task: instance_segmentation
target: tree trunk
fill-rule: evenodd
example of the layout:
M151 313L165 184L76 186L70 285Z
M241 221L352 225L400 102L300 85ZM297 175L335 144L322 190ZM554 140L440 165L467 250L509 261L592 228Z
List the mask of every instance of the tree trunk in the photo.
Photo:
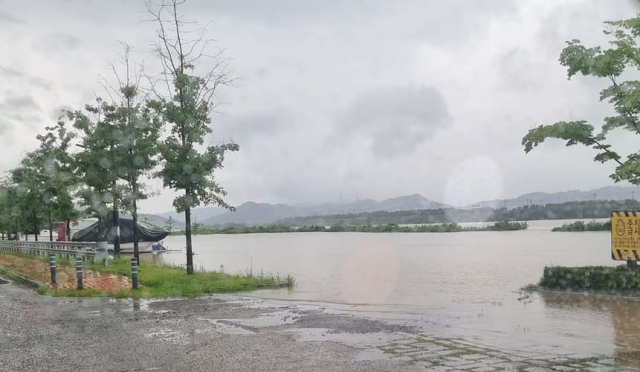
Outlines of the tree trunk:
M186 223L185 229L186 243L187 265L187 274L193 274L193 252L192 248L191 225L191 212L190 208L186 208L185 213L185 225Z
M52 241L53 241L53 224L51 216L51 211L48 211L48 215L49 231L49 240Z
M117 199L114 199L113 222L113 227L115 228L114 245L114 253L116 257L119 257L121 252L120 245L120 234L119 219L119 215Z
M98 241L102 241L106 240L104 233L104 229L102 223L102 219L101 215L98 215Z
M135 196L134 195L133 202L132 218L133 224L133 236L134 254L135 258L138 263L138 265L140 264L138 236L138 231L137 216L138 218L137 209L137 201Z
M71 220L67 220L65 221L66 231L66 241L71 241Z

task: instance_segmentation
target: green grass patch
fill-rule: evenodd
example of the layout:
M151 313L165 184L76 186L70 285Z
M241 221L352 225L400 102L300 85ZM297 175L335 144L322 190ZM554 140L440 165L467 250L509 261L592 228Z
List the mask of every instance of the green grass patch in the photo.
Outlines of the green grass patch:
M37 293L55 296L80 297L148 298L197 297L218 293L226 293L248 291L260 289L293 288L296 280L290 275L285 276L261 273L229 274L221 272L199 270L188 276L185 268L171 265L142 261L139 270L139 283L141 287L136 290L130 289L114 292L104 292L88 289L79 290L73 289L52 289L38 285L21 274L0 267L0 275L19 283L35 289ZM131 258L126 258L109 260L109 265L105 268L102 263L87 261L83 262L83 268L103 273L131 277ZM25 258L48 262L48 257L14 253L6 253ZM57 262L58 266L74 266L76 261L58 257Z
M545 267L543 272L543 276L538 284L539 289L603 292L609 294L640 295L640 271L632 271L624 265L614 267L593 266L581 267L563 267L559 266ZM528 287L532 289L535 287Z
M139 281L142 287L137 290L129 290L112 294L116 297L160 298L179 297L195 297L217 293L224 293L246 291L270 288L292 288L295 284L295 280L291 275L284 276L265 274L256 275L251 273L236 275L213 271L198 271L188 276L185 268L163 264L158 264L142 261L139 270ZM100 264L89 263L88 268L99 272L126 276L130 277L131 265L130 259L116 259L109 262L109 267L104 267Z
M611 221L601 222L591 221L587 223L581 221L577 221L572 223L561 225L563 226L553 228L552 231L555 232L573 232L596 231L611 231Z

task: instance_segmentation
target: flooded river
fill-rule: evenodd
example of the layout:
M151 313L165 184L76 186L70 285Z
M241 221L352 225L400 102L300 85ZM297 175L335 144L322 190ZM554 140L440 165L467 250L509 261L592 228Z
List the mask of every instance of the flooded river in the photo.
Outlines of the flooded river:
M343 307L348 307L403 322L417 323L431 332L476 339L501 347L550 351L568 351L588 354L599 353L614 354L634 365L640 356L640 302L633 299L565 293L553 293L526 295L518 291L523 285L538 282L545 265L615 265L610 256L610 234L606 232L552 233L551 228L569 221L530 221L528 230L508 232L420 233L302 233L194 236L195 262L197 267L219 270L221 266L229 273L252 271L295 275L297 282L295 289L253 292L249 295L286 300L324 302ZM166 253L156 257L166 262L184 264L184 252ZM177 236L166 239L170 249L180 249L184 244L184 237Z

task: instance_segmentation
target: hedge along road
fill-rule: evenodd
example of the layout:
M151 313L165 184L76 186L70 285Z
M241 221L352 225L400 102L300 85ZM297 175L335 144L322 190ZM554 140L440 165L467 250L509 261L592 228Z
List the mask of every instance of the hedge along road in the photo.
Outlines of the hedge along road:
M267 291L251 292L252 296L281 299L315 301L356 305L360 308L382 309L400 317L416 314L438 332L468 338L472 337L498 347L535 347L548 351L557 346L562 350L589 354L625 350L640 350L640 336L637 343L619 342L618 334L639 335L640 329L634 326L620 328L621 312L611 308L576 300L576 307L565 301L558 303L554 297L544 298L537 294L520 294L519 289L528 284L538 282L546 265L584 266L600 265L611 266L620 264L611 260L610 235L606 232L552 233L551 229L571 221L529 221L529 230L508 232L443 233L374 233L304 233L194 236L196 266L217 270L222 264L226 272L235 273L253 267L254 271L290 273L296 277L296 287L291 291ZM160 258L168 262L182 263L183 254L164 254ZM625 309L640 311L640 307L635 300L623 299ZM171 249L180 247L180 237L168 237L167 243Z

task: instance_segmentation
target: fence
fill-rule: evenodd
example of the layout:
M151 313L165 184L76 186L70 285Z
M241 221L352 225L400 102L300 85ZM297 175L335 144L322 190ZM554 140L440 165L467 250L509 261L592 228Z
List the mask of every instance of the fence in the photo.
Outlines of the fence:
M47 256L51 253L65 255L68 257L73 256L77 258L94 258L97 254L97 243L74 242L26 241L16 241L0 240L0 251L5 251L9 252L26 254Z

